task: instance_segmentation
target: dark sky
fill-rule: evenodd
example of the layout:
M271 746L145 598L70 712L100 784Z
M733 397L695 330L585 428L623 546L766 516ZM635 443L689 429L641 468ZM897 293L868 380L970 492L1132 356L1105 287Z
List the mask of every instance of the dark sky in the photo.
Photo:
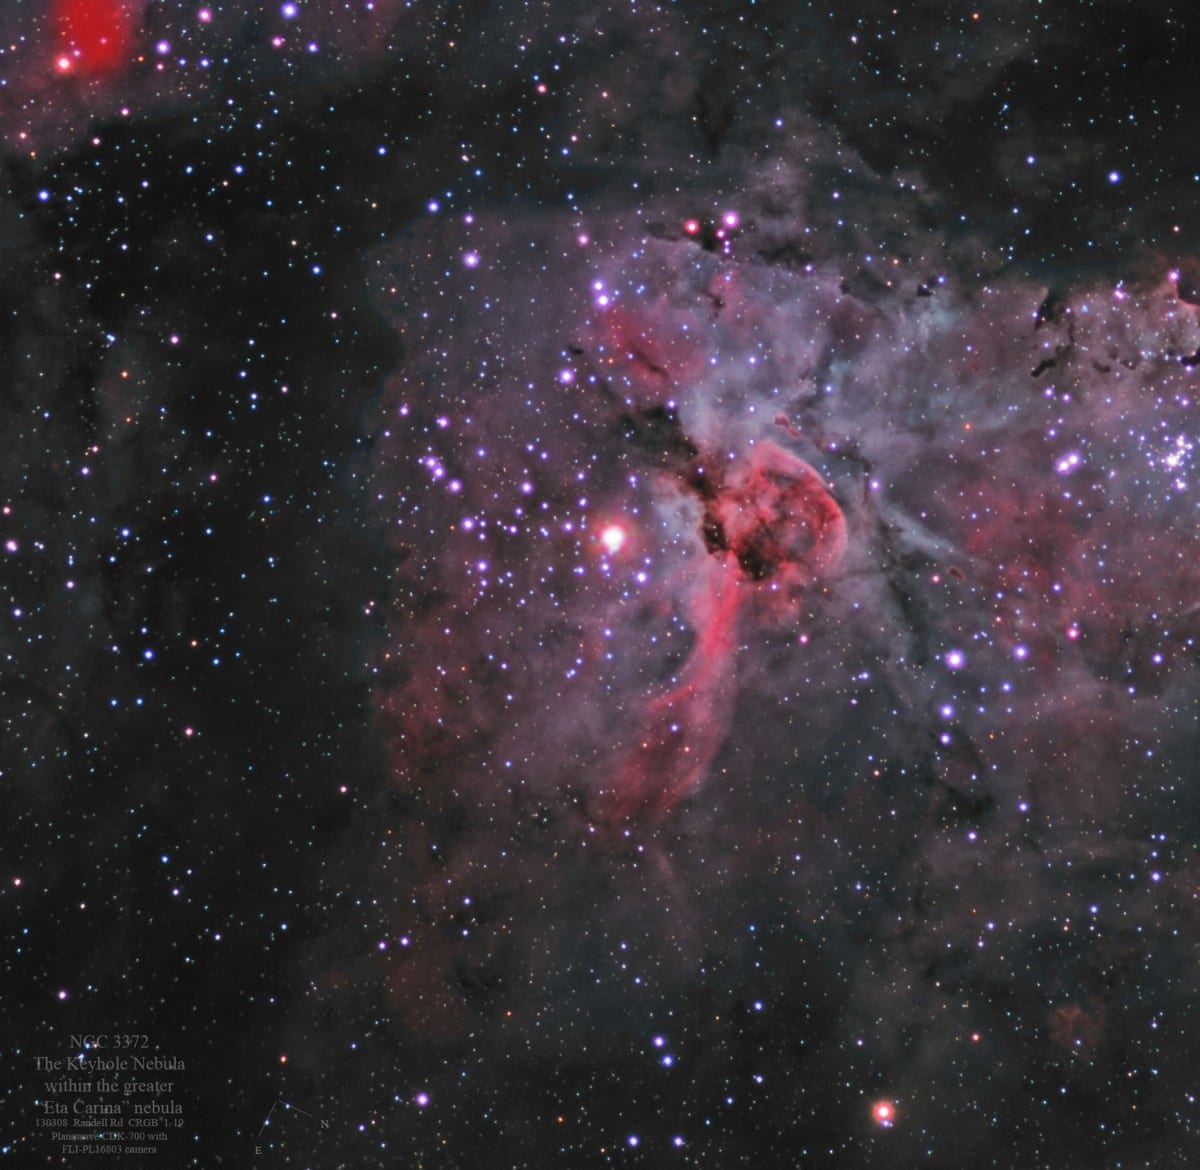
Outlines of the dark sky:
M1186 3L693 4L179 3L7 0L0 49L0 770L8 814L0 819L0 1165L355 1168L696 1167L1159 1169L1192 1162L1200 1125L1200 746L1198 742L1200 241L1196 15ZM170 1089L102 1090L103 1060L161 1057ZM116 1107L80 1138L50 1122L107 1102Z

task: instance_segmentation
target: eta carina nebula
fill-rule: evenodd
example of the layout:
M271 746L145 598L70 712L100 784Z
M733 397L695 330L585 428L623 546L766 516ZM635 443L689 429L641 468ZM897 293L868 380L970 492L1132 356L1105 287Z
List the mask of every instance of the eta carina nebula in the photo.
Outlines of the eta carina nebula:
M837 490L815 463L846 472L786 417L795 395L771 393L759 404L754 360L737 380L713 365L723 348L730 363L754 354L750 338L767 309L746 274L687 239L656 245L664 264L648 266L642 298L627 295L636 273L621 273L605 260L604 239L626 230L616 223L575 249L578 298L530 299L528 330L510 316L505 332L473 337L474 320L447 304L448 319L427 309L398 323L406 342L422 353L448 328L469 331L446 350L437 370L405 369L394 382L376 465L379 501L415 498L395 480L415 457L431 491L418 510L390 514L405 593L394 606L396 641L385 660L378 700L399 783L440 804L448 794L434 779L454 759L457 791L474 790L489 804L510 784L527 797L572 792L567 807L597 828L653 827L702 789L739 702L744 645L766 635L795 641L823 586L840 571L851 537ZM454 229L435 225L439 246L451 250L467 298L485 293L494 257ZM529 251L540 255L564 224L530 225ZM503 348L520 336L543 339L539 354ZM851 460L843 491L861 496L861 468ZM519 264L524 257L519 239L505 239Z
M1015 740L995 728L1023 710L1026 741L1098 716L1106 687L1134 685L1126 707L1140 722L1144 696L1170 688L1194 627L1188 365L1179 359L1198 350L1195 314L1167 273L1135 289L1087 287L1066 298L1013 278L968 294L935 237L887 269L889 292L830 253L797 267L786 234L808 240L810 227L781 220L770 188L736 215L737 233L714 251L688 233L686 211L487 221L436 217L378 255L380 304L412 356L388 383L371 475L397 563L390 641L375 694L397 786L435 802L490 806L508 794L583 826L650 827L674 816L720 772L722 789L769 784L729 762L751 750L737 712L789 729L776 742L845 754L859 719L875 727L860 766L873 773L882 761L930 775L949 803L990 810L1014 827L1035 806L1062 816L1074 773L1037 761L1039 792L1032 794ZM444 297L407 303L395 290L417 287L432 254L446 272ZM756 775L773 775L771 738L755 741ZM1112 785L1092 794L1094 807L1111 807ZM554 286L542 276L545 256L556 257ZM1079 751L1106 739L1102 720ZM1119 737L1124 755L1138 750L1134 733Z
M809 1070L854 1066L842 1122L900 1139L952 1108L921 1098L932 1069L986 1059L995 1114L1018 1097L1032 1042L1043 1060L1107 1053L1121 1013L1100 972L1108 957L1073 926L1119 908L1141 915L1165 886L1173 813L1143 794L1174 792L1190 765L1197 637L1193 355L1200 351L1200 320L1166 267L1133 285L1095 280L1057 293L1017 273L980 285L947 238L915 229L904 254L847 256L836 235L789 211L770 175L751 178L726 238L688 231L688 219L727 223L718 195L701 218L694 195L665 195L636 213L429 216L373 257L377 304L406 351L380 397L368 480L394 573L378 605L389 627L373 690L393 799L405 817L404 847L370 867L375 887L403 891L386 916L386 933L412 943L380 959L393 1027L445 1050L485 1032L541 1061L585 1043L605 1060L639 1041L621 1026L625 977L654 1020L706 1002L702 989L730 974L722 1011L697 1006L691 1030L715 1066L736 1005L770 1002L757 990L762 948L772 949L776 1002L818 953L822 972L800 978L788 1014L837 1019ZM428 271L440 272L437 297L420 295ZM611 954L619 983L594 982ZM778 1070L810 1059L780 1047Z

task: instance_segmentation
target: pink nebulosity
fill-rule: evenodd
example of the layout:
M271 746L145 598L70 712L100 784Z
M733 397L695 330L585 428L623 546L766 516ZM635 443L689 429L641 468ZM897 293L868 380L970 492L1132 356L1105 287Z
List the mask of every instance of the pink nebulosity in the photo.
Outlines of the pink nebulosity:
M712 552L729 552L747 579L764 584L770 592L792 598L840 560L846 545L846 528L842 511L816 472L802 460L771 441L757 443L746 456L715 479L698 473L692 480L705 503L703 538Z
M707 476L699 465L688 470L685 481L704 503L702 536L712 558L693 596L691 619L697 631L696 642L678 675L677 687L648 701L636 742L623 756L599 807L602 821L656 821L697 790L727 734L736 690L737 629L743 609L767 601L767 612L786 618L807 587L838 563L846 547L846 524L840 508L814 469L770 440L751 447L744 459L718 476Z
M724 566L714 566L698 594L696 606L699 628L696 643L679 673L677 687L647 701L636 740L620 759L599 806L600 820L619 824L630 819L657 820L697 788L725 736L733 693L735 636L739 603L738 582Z

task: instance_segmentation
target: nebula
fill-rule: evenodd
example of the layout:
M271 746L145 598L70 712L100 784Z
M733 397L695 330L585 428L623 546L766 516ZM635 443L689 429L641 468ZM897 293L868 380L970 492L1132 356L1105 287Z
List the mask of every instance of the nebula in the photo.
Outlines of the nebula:
M1200 327L1165 272L1132 290L1093 285L1058 294L1014 278L975 293L920 254L887 268L892 288L850 277L833 252L797 265L765 183L762 208L747 195L729 248L644 224L687 223L683 201L631 217L428 224L380 254L380 290L410 288L432 252L447 275L444 299L378 298L410 354L383 398L372 485L397 558L389 650L375 691L395 786L431 826L436 863L409 862L435 923L449 888L470 887L482 869L512 925L490 946L446 937L399 963L390 982L399 1019L424 1018L437 1034L466 1034L484 1009L472 988L501 982L513 1014L544 1013L575 984L573 949L621 937L669 1000L701 976L707 875L719 870L733 905L771 869L783 921L799 906L840 907L844 883L873 884L894 914L851 986L843 1018L870 1021L886 1048L937 1018L940 993L1002 981L1052 1049L1075 1024L953 941L977 927L957 894L988 848L996 851L993 892L977 907L1026 941L1054 934L1042 915L1052 879L1035 859L1052 852L1082 871L1127 856L1096 824L1156 820L1135 793L1181 772L1188 735L1178 698L1196 669L1194 526L1187 502L1189 367ZM1092 958L1073 952L1058 1002L1082 1002ZM906 997L892 990L914 966L929 973L927 990ZM929 1039L914 1067L934 1066L952 1042ZM555 906L542 905L544 871L559 874ZM558 257L554 290L544 289L540 257ZM1114 1018L1100 998L1086 1018Z
M696 633L693 647L679 671L674 689L649 701L636 742L621 763L601 819L625 821L632 815L662 815L698 787L727 730L736 686L738 634L743 609L762 610L764 600L775 621L786 620L808 586L835 567L846 546L846 529L841 509L813 469L770 439L750 447L744 459L727 466L716 457L712 474L697 460L685 467L684 483L702 504L701 537L716 566L698 573L689 618Z
M134 29L130 3L120 0L54 0L51 19L59 38L58 68L60 72L78 72L86 76L102 76L116 73L128 65L133 46Z

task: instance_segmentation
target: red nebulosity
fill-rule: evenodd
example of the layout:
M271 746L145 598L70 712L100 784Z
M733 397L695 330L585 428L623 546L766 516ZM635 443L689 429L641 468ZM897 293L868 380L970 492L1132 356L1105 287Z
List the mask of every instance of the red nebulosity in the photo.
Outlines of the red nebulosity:
M1047 665L1055 646L1075 620L1084 614L1102 613L1106 604L1105 591L1099 588L1092 565L1104 556L1095 546L1104 536L1089 531L1086 520L1051 493L1025 489L1019 491L990 489L979 493L986 506L972 505L977 517L967 529L966 549L979 563L994 564L997 596L1005 600L997 627L997 635L1013 644L1027 643Z
M1088 512L1050 491L1028 488L978 491L966 529L965 548L994 592L994 635L1015 654L1045 669L1064 662L1064 654L1087 662L1099 678L1120 679L1149 691L1163 684L1164 669L1198 625L1193 602L1200 583L1192 537L1163 534L1145 526L1131 507L1119 500L1099 499ZM1084 487L1071 485L1075 502L1087 498Z
M112 74L119 70L128 62L132 40L133 20L129 6L119 0L53 0L52 23L59 40L58 58L60 71L76 71L93 76Z
M621 379L638 401L657 398L673 390L700 371L702 359L699 349L686 333L681 333L664 308L647 308L635 314L617 305L609 305L600 318L600 371L607 379Z
M599 810L602 820L622 823L630 818L655 821L668 813L683 799L696 790L723 739L725 722L719 711L716 691L690 683L649 703L644 728L638 740L619 763L611 793L606 793Z
M1103 1036L1106 1019L1104 1005L1092 1002L1086 1007L1072 1002L1052 1009L1049 1018L1050 1039L1053 1044L1071 1051L1090 1051L1098 1045Z
M752 447L746 459L721 473L719 478L697 469L692 483L705 501L703 537L711 553L730 553L747 580L764 583L770 591L789 599L835 565L846 548L846 530L843 512L817 473L801 459L768 440Z
M735 634L739 602L737 583L719 569L715 580L703 585L698 599L699 625L696 642L680 674L680 683L674 690L650 700L641 722L640 735L618 763L611 790L604 792L599 811L601 820L620 823L632 818L642 821L660 819L697 788L724 738L735 673Z
M705 503L701 534L710 553L720 562L698 580L690 614L697 637L674 690L650 701L638 738L617 766L612 791L606 792L600 819L615 822L657 820L698 789L725 736L732 708L736 663L737 627L743 609L765 595L773 608L786 614L807 587L837 564L846 546L846 524L840 508L817 473L801 459L768 440L752 447L743 461L731 467L712 461L722 471L709 476L699 464L688 473L688 484Z

